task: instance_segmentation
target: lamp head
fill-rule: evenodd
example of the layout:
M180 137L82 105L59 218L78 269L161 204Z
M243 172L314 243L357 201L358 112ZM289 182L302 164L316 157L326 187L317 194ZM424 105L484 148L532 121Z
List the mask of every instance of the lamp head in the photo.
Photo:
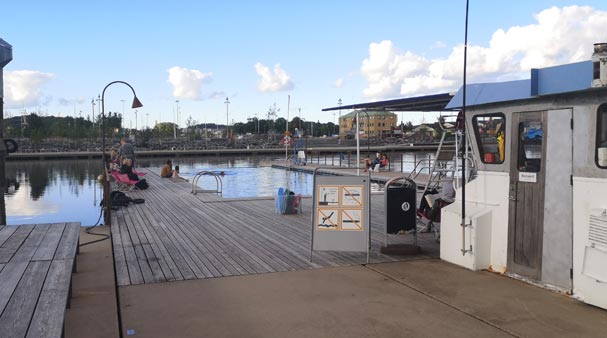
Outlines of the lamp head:
M142 103L139 100L136 96L135 96L133 100L132 107L133 108L138 108L143 107Z

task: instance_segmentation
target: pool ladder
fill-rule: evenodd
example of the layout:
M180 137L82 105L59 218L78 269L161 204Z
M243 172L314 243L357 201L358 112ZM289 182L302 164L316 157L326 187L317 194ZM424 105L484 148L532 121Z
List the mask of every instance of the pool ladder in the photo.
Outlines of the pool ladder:
M223 188L223 184L221 176L211 171L201 171L196 174L192 180L192 189L191 193L196 195L198 193L215 193L221 196ZM211 176L215 178L216 184L216 190L210 189L199 189L198 184L199 179L204 176Z

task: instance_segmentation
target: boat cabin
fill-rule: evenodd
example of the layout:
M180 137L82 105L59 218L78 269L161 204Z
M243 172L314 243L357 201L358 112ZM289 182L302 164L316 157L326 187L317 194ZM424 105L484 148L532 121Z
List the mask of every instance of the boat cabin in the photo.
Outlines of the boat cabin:
M475 270L486 269L504 273L533 283L565 292L596 306L607 308L607 44L595 44L593 60L545 68L531 70L530 79L495 83L470 84L466 86L465 119L468 137L476 169L470 181L466 184L464 226L462 220L462 188L458 189L456 202L444 208L441 217L441 259ZM447 105L445 109L463 109L463 87Z

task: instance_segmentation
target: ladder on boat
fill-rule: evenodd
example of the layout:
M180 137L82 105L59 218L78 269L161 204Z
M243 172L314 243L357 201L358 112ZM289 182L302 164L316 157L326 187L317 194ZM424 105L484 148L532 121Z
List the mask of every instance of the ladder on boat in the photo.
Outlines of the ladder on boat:
M468 150L463 164L457 154L463 140L462 133L457 127L457 121L445 122L446 118L457 118L457 115L450 115L439 117L439 123L442 133L440 141L433 160L421 160L416 163L414 168L409 177L415 181L422 173L427 176L423 185L423 190L422 194L432 190L440 190L442 183L449 182L455 182L457 188L460 178L457 174L462 172L462 166L466 164L466 168L472 169L476 167L472 158ZM454 146L444 144L448 134L455 134L455 142ZM469 179L473 175L467 174Z

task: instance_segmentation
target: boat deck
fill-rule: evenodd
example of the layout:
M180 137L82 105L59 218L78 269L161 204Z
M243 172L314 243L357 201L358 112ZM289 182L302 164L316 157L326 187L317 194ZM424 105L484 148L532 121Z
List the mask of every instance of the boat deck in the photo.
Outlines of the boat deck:
M118 286L218 277L358 265L366 262L366 253L340 252L315 252L310 262L310 247L312 198L303 198L303 213L295 215L276 215L274 198L226 199L210 193L191 194L191 184L182 179L162 179L155 168L144 169L149 186L148 190L127 192L130 197L146 199L144 204L134 204L112 211L112 235ZM413 256L390 256L379 253L384 241L384 195L372 195L371 214L371 263L389 262L425 258L438 258L439 246L433 234L418 234L418 244L422 250L421 254ZM413 243L413 234L390 235L390 244Z

